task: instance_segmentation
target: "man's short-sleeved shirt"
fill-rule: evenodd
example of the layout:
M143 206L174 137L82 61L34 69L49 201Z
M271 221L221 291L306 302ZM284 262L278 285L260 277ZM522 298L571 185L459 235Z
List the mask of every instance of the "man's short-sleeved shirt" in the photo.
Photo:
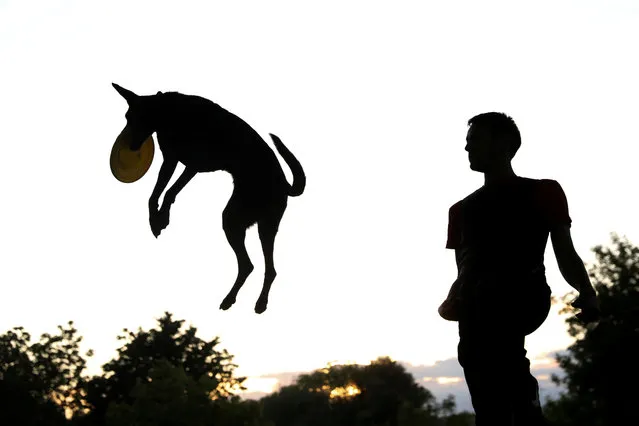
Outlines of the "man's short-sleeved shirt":
M509 273L531 270L543 264L544 254L549 233L554 227L571 225L566 197L559 183L553 180L516 177L506 181L484 186L452 206L449 211L448 238L446 248L462 250L476 258L483 271L493 275L500 272Z

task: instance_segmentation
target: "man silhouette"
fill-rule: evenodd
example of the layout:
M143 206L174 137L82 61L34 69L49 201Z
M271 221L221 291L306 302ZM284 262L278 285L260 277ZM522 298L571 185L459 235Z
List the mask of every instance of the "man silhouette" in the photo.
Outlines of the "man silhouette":
M463 368L476 416L476 426L527 425L534 426L546 424L541 411L537 381L532 375L524 346L525 338L543 323L549 313L551 292L545 280L544 254L549 233L562 277L580 293L573 306L581 309L580 318L586 322L598 317L598 301L584 265L574 248L570 232L571 220L565 195L558 182L547 179L533 179L516 176L510 163L521 144L520 132L512 119L503 113L489 112L470 118L466 145L471 169L484 174L484 185L449 209L448 241L446 247L455 250L459 276L438 312L443 318L459 322L458 360Z

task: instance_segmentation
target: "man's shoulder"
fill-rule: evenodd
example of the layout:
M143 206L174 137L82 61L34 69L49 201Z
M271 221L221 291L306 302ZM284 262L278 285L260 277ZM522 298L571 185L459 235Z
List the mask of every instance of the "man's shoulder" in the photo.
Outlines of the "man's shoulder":
M452 215L453 214L461 209L463 204L474 198L479 194L481 193L482 187L479 188L468 195L461 199L460 199L449 207L449 211Z
M537 194L541 197L554 197L559 195L563 195L563 188L557 180L548 178L541 178L539 179L534 179L534 183Z
M456 215L456 214L461 208L463 201L464 200L459 200L449 207L449 213L451 216Z
M460 199L451 206L451 210L453 208L459 208L465 202L479 195L482 191L482 187L481 187L471 193Z
M519 176L516 183L518 185L531 187L542 190L551 190L561 189L561 186L557 180L548 178L534 178ZM450 208L458 208L464 202L481 196L486 190L486 186L481 186L472 192L453 204Z
M521 185L540 187L544 187L549 186L558 185L558 182L556 180L548 178L535 178L519 176L517 183Z
M542 195L548 193L554 193L558 190L561 190L561 186L557 180L548 178L534 178L519 176L516 184L525 187L531 188ZM486 186L482 186L453 204L449 209L453 211L461 208L462 204L466 203L481 197L486 190Z
M529 181L531 181L539 185L544 185L549 184L558 183L557 180L548 178L523 178Z
M542 193L551 192L556 192L557 190L561 190L561 186L557 180L548 178L535 178L519 176L515 184L519 186L523 189L528 188ZM478 191L476 191L468 197L470 197Z
M485 191L485 187L483 186L482 186L472 192L463 198L453 205L453 207L455 207L460 208L462 204L466 203L481 196Z

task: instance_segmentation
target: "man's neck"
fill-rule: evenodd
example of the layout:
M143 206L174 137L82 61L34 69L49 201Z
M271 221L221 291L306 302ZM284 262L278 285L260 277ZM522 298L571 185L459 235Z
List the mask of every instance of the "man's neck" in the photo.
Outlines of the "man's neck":
M502 182L510 180L517 177L513 170L511 165L509 163L508 165L496 170L484 173L484 186Z

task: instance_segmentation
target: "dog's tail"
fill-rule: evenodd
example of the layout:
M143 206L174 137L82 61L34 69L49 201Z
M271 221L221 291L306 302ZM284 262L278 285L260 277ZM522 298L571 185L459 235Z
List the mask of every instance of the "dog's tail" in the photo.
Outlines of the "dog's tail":
M270 134L271 137L277 150L290 168L293 175L293 182L289 190L288 195L292 197L298 196L302 194L305 188L306 182L306 178L302 167L300 163L296 158L277 136L273 134Z

